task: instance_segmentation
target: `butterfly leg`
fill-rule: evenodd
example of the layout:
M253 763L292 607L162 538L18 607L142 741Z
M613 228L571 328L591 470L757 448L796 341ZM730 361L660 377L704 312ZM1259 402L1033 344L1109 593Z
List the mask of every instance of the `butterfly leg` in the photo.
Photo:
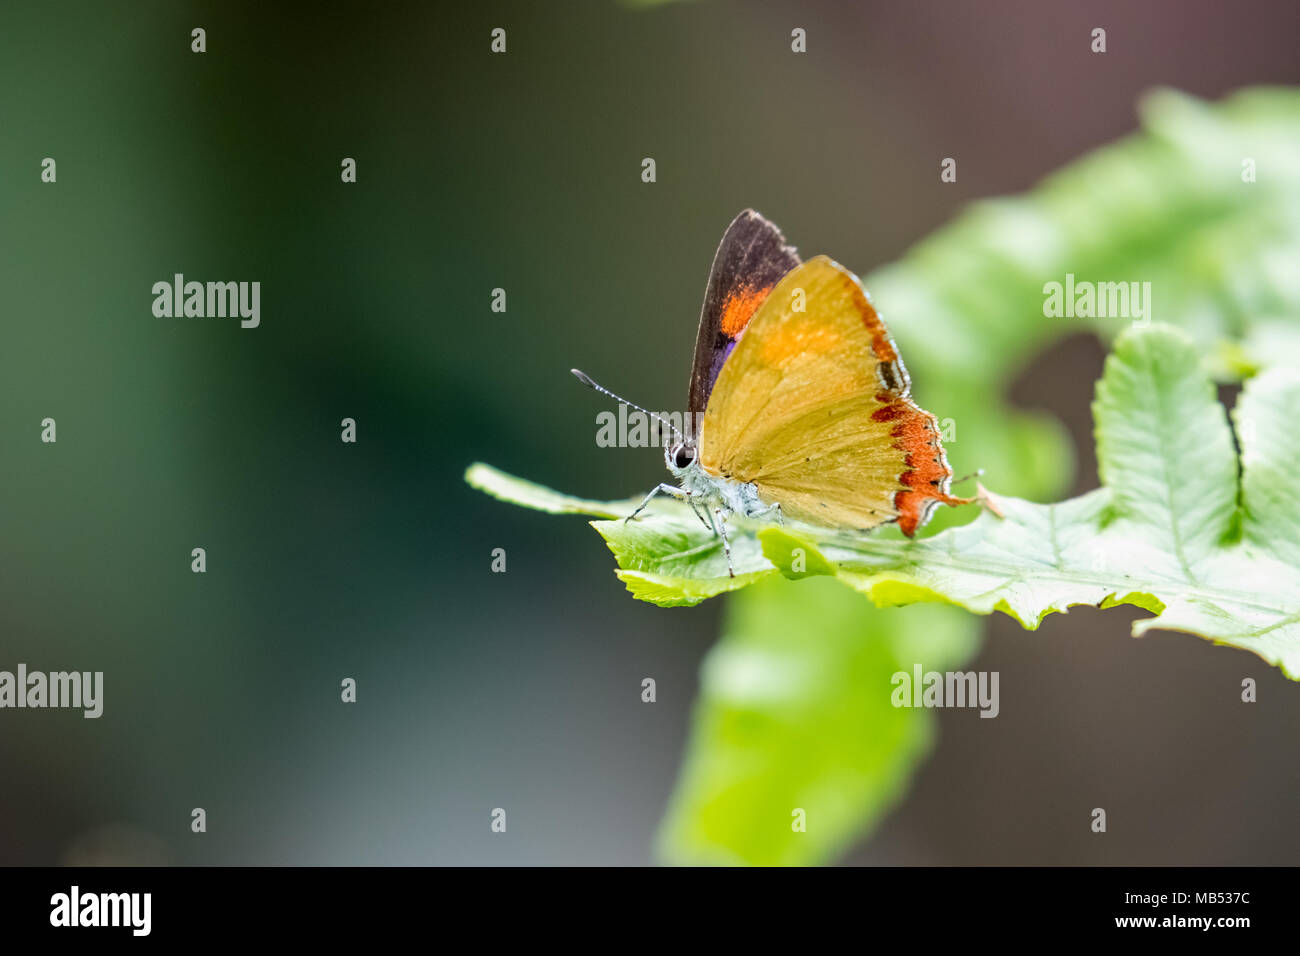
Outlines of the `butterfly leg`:
M685 492L685 499L693 512L707 530L716 531L706 519L697 506L695 500L695 496L689 492Z
M690 496L688 492L683 489L665 483L661 483L647 494L641 503L631 514L624 518L625 523L637 517L649 504L655 497L661 494L666 494L681 499L689 500Z
M779 525L784 526L785 522L784 515L779 502L773 504L750 515L750 517L755 518L763 517L774 512L776 515L776 520Z
M728 566L729 576L734 579L735 576L729 541L726 532L725 517L721 508L714 509L715 525L715 531L721 538Z

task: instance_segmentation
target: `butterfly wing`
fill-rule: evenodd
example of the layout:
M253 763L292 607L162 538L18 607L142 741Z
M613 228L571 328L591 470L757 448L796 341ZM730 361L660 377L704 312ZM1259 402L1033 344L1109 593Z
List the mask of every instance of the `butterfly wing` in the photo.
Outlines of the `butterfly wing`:
M909 378L894 343L854 274L823 255L789 272L766 297L719 373L706 408L700 435L700 463L707 473L755 484L764 501L778 503L789 518L827 526L865 529L895 520L909 537L925 522L936 503L967 504L947 493L952 478L934 417L911 402Z
M754 210L745 210L734 219L721 240L711 269L697 335L689 392L688 407L692 417L704 411L718 375L735 342L767 294L786 273L801 263L794 248L786 244L781 230Z

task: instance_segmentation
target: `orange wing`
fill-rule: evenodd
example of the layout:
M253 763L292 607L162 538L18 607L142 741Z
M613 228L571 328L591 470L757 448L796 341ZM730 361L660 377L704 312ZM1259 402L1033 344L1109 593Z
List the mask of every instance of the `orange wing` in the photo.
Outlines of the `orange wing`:
M711 268L697 334L687 407L693 417L703 412L716 379L734 344L765 297L785 274L800 264L796 250L787 244L781 232L775 225L753 210L748 209L741 212L731 223L720 242Z
M826 256L818 256L789 272L763 301L719 373L707 406L700 434L700 463L707 473L755 484L764 501L780 503L785 514L793 519L833 527L869 528L895 520L909 537L925 523L936 504L969 504L948 494L952 477L934 416L911 402L909 377L890 336L855 276Z

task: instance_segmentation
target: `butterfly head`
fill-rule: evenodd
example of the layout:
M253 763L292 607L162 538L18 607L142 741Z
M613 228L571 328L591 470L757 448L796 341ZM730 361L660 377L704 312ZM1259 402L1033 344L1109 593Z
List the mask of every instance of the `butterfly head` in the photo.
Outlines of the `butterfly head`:
M675 442L671 442L665 446L665 462L668 469L674 476L681 476L689 470L697 466L698 455L697 450L693 442L683 440Z

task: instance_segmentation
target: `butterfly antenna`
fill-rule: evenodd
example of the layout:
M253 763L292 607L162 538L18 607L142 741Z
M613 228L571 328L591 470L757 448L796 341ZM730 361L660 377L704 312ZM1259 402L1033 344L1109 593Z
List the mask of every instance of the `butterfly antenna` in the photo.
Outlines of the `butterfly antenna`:
M571 369L571 373L582 383L588 387L617 401L641 412L665 426L678 436L681 440L685 441L685 435L670 422L661 416L647 410L625 399L600 385L583 372L577 369Z

